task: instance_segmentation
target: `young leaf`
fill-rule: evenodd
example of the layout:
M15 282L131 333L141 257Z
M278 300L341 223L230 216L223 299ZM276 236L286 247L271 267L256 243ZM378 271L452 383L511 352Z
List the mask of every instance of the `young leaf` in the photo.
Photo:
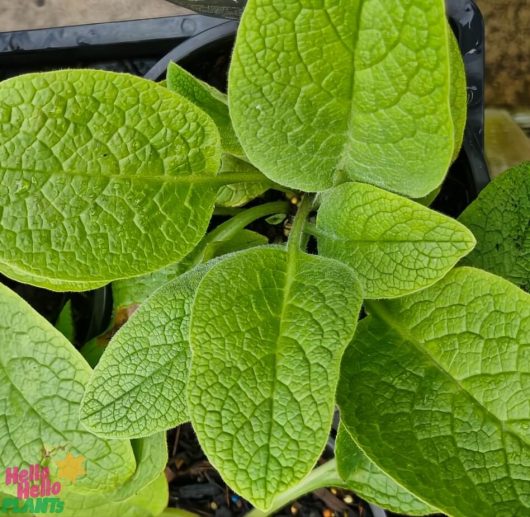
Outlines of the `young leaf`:
M91 372L89 366L66 338L19 297L5 286L0 285L0 397L3 417L0 423L0 471L4 472L7 467L41 464L47 454L51 456L50 474L53 478L58 474L55 462L70 453L75 457L83 456L85 474L78 479L75 485L77 491L91 491L109 492L127 480L134 473L135 461L129 442L103 440L86 431L80 424L78 414L83 391ZM0 492L13 493L14 485L3 486L3 477Z
M455 77L451 73L450 29L446 20L444 0L424 0L385 2L349 0L309 5L300 0L250 0L246 6L238 32L229 78L229 106L235 130L250 161L273 181L289 187L307 191L322 191L334 185L338 179L360 180L413 197L421 197L435 189L442 181L452 160L455 147L454 120L461 118L453 113L450 102L454 96L450 87Z
M452 219L405 198L366 184L354 183L345 183L323 194L321 206L317 216L318 246L320 254L343 261L355 270L363 287L366 298L389 298L401 296L433 284L449 271L459 259L471 251L475 243L474 237L469 230Z
M462 214L458 219L472 231L477 239L477 247L463 262L468 265L479 267L504 277L530 292L530 162L526 162L505 172L499 176L482 191L477 198Z
M61 311L55 326L57 330L63 334L72 344L75 338L75 327L73 317L71 300L68 300Z
M420 500L380 470L361 450L355 443L343 425L341 424L337 435L335 453L337 461L337 470L349 489L353 491L364 499L394 512L410 515L425 515L438 512L436 509Z
M215 88L196 78L191 74L172 61L167 68L167 86L170 90L179 94L187 99L209 115L216 124L220 132L222 147L225 152L241 157L245 156L238 139L233 128L229 113L226 96Z
M171 428L189 420L185 392L188 378L190 357L188 334L191 307L197 286L210 266L204 265L181 276L161 288L141 306L126 324L117 332L97 365L86 389L81 409L81 420L84 426L98 434L109 437L140 437Z
M367 306L370 316L360 323L355 338L344 356L338 393L342 419L348 431L363 450L381 469L406 488L445 513L457 517L505 515L526 515L530 513L530 404L530 370L528 358L530 343L530 296L504 279L474 268L457 268L430 288L394 301L372 302Z
M257 197L270 188L270 182L243 182L220 186L217 194L216 205L226 207L237 207L245 204L249 201ZM250 163L225 153L222 157L222 164L220 174L227 172L258 172Z
M259 508L267 508L275 495L298 482L310 472L326 443L333 413L336 383L341 356L355 329L361 301L360 289L350 269L334 260L309 255L288 253L283 248L265 247L248 250L228 257L210 270L199 286L192 311L190 337L193 354L188 393L188 404L192 422L204 451L229 485Z
M56 290L82 289L158 269L178 260L188 253L204 234L210 218L219 183L214 177L219 168L220 150L218 131L209 117L188 101L149 81L128 75L94 70L65 70L38 74L23 75L0 83L0 117L3 123L0 138L0 270L15 279Z

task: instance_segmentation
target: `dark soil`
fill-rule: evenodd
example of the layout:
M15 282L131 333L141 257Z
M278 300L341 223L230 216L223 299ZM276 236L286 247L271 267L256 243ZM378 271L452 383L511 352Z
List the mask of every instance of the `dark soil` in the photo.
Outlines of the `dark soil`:
M170 506L185 509L203 516L227 517L243 515L252 509L251 505L228 488L203 454L192 428L188 423L168 432L169 463L166 472L169 482ZM331 488L318 490L302 498L281 510L276 515L280 516L325 517L343 516L348 517L374 517L367 504L352 493L344 490ZM324 461L331 456L328 452L321 460Z

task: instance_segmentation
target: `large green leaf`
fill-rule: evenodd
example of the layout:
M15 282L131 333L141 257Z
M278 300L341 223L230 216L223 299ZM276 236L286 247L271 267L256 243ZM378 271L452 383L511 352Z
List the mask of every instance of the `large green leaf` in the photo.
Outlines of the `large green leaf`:
M445 513L457 517L496 516L522 517L530 514L530 296L506 280L478 269L458 267L432 287L395 301L372 302L368 304L369 317L361 322L354 340L344 356L338 394L342 420L352 436L367 455L384 471L406 488Z
M459 219L464 224L473 232L477 240L477 248L464 260L465 264L482 268L506 278L530 292L530 162L526 162L505 172L499 176L482 191L479 196L462 214Z
M449 271L457 261L472 250L475 243L474 237L468 229L452 219L405 198L366 184L346 183L332 189L324 194L317 218L318 249L321 254L343 261L355 270L363 287L366 298L389 298L401 296L433 284Z
M56 290L77 290L91 288L114 279L133 276L158 269L183 257L200 239L207 228L219 184L214 177L220 166L220 147L218 131L209 117L185 99L149 81L123 74L91 70L65 71L24 75L0 83L0 118L2 122L0 139L0 270L15 279Z
M222 146L224 151L236 156L244 157L244 153L232 126L228 108L228 104L226 95L204 82L198 79L178 65L173 62L168 65L167 74L167 87L171 90L181 95L190 101L209 115L216 124L220 133Z
M81 421L89 430L108 437L140 437L171 428L189 420L185 392L189 373L190 351L188 335L191 307L198 284L208 269L209 265L202 265L162 287L148 299L114 337L97 365L86 389L81 410Z
M340 425L336 441L335 455L337 460L337 469L346 486L367 501L373 502L384 508L400 513L411 515L424 515L438 512L437 510L420 500L379 469L362 451L353 440L343 425Z
M134 472L135 462L130 443L125 441L108 441L97 437L83 428L79 421L79 408L84 389L91 373L89 366L63 335L9 289L0 284L0 402L2 417L0 421L0 469L3 473L7 467L23 467L45 461L48 454L51 458L50 467L50 476L56 479L57 471L56 461L71 453L75 457L83 456L86 473L78 479L75 485L77 491L88 492L109 492L127 480ZM4 477L0 491L13 494L14 485L3 487Z
M355 329L361 301L360 289L350 269L336 261L322 257L293 253L277 247L250 249L228 257L209 271L199 286L192 311L191 329L192 365L188 387L190 416L200 442L208 457L231 487L259 508L267 508L275 495L295 484L310 472L326 443L334 408L335 390L341 356Z
M452 160L455 144L451 84L457 78L451 72L451 41L443 0L346 0L342 2L309 3L303 0L250 0L246 6L238 33L229 78L229 105L234 128L250 160L268 177L280 184L307 191L323 191L342 179L361 180L413 197L421 197L435 189L442 181Z

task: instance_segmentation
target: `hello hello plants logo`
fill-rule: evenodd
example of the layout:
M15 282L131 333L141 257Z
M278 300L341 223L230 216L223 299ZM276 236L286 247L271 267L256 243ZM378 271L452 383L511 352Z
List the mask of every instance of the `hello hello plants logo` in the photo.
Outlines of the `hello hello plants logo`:
M1 508L2 513L24 513L31 512L35 514L40 513L61 513L64 509L64 502L60 496L63 485L61 481L52 481L50 477L50 469L46 466L35 464L24 469L17 466L7 467L4 474L5 487L15 487L17 496L4 496ZM85 459L82 455L76 456L69 452L64 459L56 461L57 471L57 478L61 480L68 480L74 485L78 478L85 474L84 464Z

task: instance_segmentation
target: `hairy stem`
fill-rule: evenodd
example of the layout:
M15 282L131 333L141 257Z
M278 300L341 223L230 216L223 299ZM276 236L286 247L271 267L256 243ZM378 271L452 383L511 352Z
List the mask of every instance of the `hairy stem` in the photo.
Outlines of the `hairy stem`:
M315 469L305 478L296 485L290 488L278 496L274 499L271 507L266 511L255 509L247 513L245 517L266 517L274 513L291 502L317 489L329 487L346 488L346 484L340 477L337 471L336 464L336 460L332 459L321 466Z
M240 212L227 221L221 224L216 228L205 236L194 252L195 257L194 264L207 261L215 251L213 244L227 240L232 237L251 223L258 219L280 213L287 213L289 209L289 203L286 201L275 201L246 209Z
M304 230L307 220L312 208L312 198L306 193L299 204L297 212L295 216L289 236L287 247L290 254L304 248L303 244L304 242Z

